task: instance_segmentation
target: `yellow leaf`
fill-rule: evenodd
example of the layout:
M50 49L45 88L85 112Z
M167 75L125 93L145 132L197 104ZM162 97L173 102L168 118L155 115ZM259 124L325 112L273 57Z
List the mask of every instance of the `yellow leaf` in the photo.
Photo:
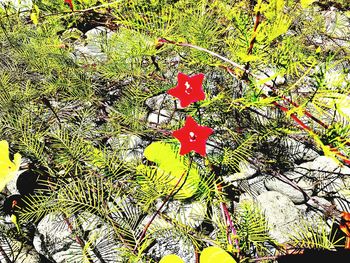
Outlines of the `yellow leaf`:
M210 246L212 247L208 247L203 250L200 255L200 263L211 263L215 262L224 263L236 263L235 259L228 253L224 250L222 248L218 247Z
M38 23L39 15L40 10L37 5L34 4L33 6L33 10L30 15L30 18L35 25L39 24Z
M306 8L312 4L312 3L316 1L317 0L302 0L300 1L302 8Z
M11 215L11 220L14 225L15 225L18 232L19 233L21 233L20 227L18 223L18 219L16 215L14 214Z
M35 25L39 24L38 23L38 15L35 13L31 13L30 16L30 18Z
M150 161L154 162L159 166L155 174L154 169L147 170L144 166L140 166L138 170L144 174L149 174L155 175L155 182L163 180L167 178L164 184L166 184L173 189L183 174L186 175L187 171L189 176L183 176L182 181L178 184L180 187L185 180L185 184L181 188L176 194L173 198L181 199L185 199L190 197L194 195L198 188L200 180L200 176L195 163L192 163L190 170L188 171L189 167L184 158L179 157L171 144L162 142L154 142L145 148L144 152L144 156Z
M159 142L154 142L147 146L144 151L144 155L148 160L159 164L165 162L173 161L176 155L170 144L167 144L163 142L157 141Z
M160 262L158 263L185 263L180 257L174 254L170 254L165 256L160 260Z
M197 171L193 169L191 169L189 174L187 178L184 176L178 184L178 182L181 177L181 175L187 172L186 168L179 166L176 170L175 168L171 171L167 170L167 172L160 167L140 165L136 169L137 173L145 175L149 178L153 176L152 182L154 182L154 188L157 189L157 185L159 185L159 189L164 189L165 185L169 190L168 194L172 191L177 184L179 188L185 181L185 183L178 192L174 196L175 199L185 199L190 197L194 195L197 190L200 179L199 175Z
M12 179L16 174L19 169L21 161L21 156L19 153L15 153L13 163L9 158L9 146L7 141L3 140L1 141L0 142L0 191L2 191L5 187L8 182L12 180Z

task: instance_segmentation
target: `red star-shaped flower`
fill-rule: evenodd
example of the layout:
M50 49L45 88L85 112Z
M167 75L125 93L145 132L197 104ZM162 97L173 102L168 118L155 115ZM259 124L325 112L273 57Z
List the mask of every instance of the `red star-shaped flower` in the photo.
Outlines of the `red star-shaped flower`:
M192 150L198 153L202 156L206 156L206 142L209 136L213 133L213 129L206 126L199 126L196 122L191 116L187 116L184 126L180 129L172 132L173 136L179 140L181 145L180 150L180 155L184 155L192 151Z
M178 72L178 85L173 88L168 90L167 93L179 99L180 101L180 106L184 108L191 104L191 103L206 99L205 98L205 94L202 88L203 78L204 80L204 74L198 74L191 77L188 76L180 72L179 74Z

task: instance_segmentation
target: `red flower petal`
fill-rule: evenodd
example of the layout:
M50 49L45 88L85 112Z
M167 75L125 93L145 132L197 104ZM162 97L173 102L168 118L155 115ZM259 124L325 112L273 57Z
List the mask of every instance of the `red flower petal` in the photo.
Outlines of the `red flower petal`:
M199 126L191 116L187 116L184 126L178 130L172 132L173 136L179 140L181 145L180 150L180 155L184 155L192 151L192 150L198 153L202 156L206 156L206 142L209 136L213 133L213 129L206 126Z
M348 236L346 237L350 237L350 213L343 211L341 214L341 221L340 226L339 226L342 231Z
M206 99L205 98L205 94L202 88L203 78L204 80L204 74L198 74L191 77L188 76L180 72L179 74L178 72L178 85L173 88L168 90L167 93L179 99L180 101L180 106L184 108L191 104L191 103Z
M350 221L350 213L348 212L343 211L341 214L341 218L345 220L346 221Z
M73 5L72 0L64 0L64 3L68 5L69 5L70 8L73 12Z

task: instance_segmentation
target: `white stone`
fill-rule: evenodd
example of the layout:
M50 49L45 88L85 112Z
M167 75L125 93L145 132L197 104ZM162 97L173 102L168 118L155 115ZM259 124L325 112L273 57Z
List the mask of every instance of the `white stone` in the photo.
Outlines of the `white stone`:
M49 259L53 260L57 263L64 263L68 262L75 263L79 263L83 262L83 249L78 243L75 235L69 227L62 214L49 214L40 221L37 228L38 232L35 236L33 242L35 248L39 253L44 255ZM92 246L96 249L104 260L109 263L118 262L118 246L113 240L110 227L97 216L86 212L84 212L79 218L78 222L71 218L68 220L74 229L78 229L77 224L79 222L81 228L89 234L84 241L84 243L91 242ZM91 252L90 254L94 261L98 261L95 254ZM82 235L78 237L82 239Z
M0 3L12 3L14 5L15 9L30 10L32 7L32 0L0 0Z
M316 196L314 196L308 200L307 205L312 207L315 209L307 209L309 210L308 214L312 213L310 214L316 213L320 216L324 216L326 214L330 215L328 216L336 215L333 213L337 213L335 208L337 208L332 203L324 198Z
M265 80L264 83L267 84L262 86L262 90L267 94L271 89L270 90L269 86L274 86L274 82L277 86L284 84L286 81L285 77L279 74L276 74L274 69L269 68L265 68L267 69L264 69L264 73L262 73L258 74L259 81L261 81ZM272 77L273 77L272 80L268 80ZM267 74L264 74L265 73Z
M265 181L265 187L270 191L275 191L280 193L288 197L292 202L296 204L300 204L304 203L308 200L308 196L312 195L312 190L307 190L301 191L292 185L282 181L276 178L272 178Z
M98 26L86 32L85 35L87 38L87 40L91 40L94 41L100 37L106 37L107 39L111 37L114 33L113 31L106 27L100 26Z
M241 180L236 182L239 182L238 187L249 194L255 198L256 197L262 193L267 191L266 186L265 188L264 182L266 175L259 175L249 179Z
M32 247L22 244L19 241L8 238L5 239L1 238L1 233L0 236L0 244L1 248L5 251L7 256L11 259L16 258L16 259L15 263L39 263L41 262L39 253ZM0 262L7 262L3 256L1 252L0 255Z
M315 185L314 191L316 191L318 196L328 195L328 193L332 192L336 192L340 190L345 187L344 178L350 176L350 168L345 166L341 166L341 164L332 158L325 156L318 156L314 161L308 162L303 163L295 167L294 172L295 174L299 174L301 178L307 179Z
M223 177L224 182L229 183L239 180L248 179L252 178L257 172L258 171L256 167L252 166L254 165L248 162L241 161L239 164L240 172L239 172L226 176Z
M155 112L150 113L148 116L147 120L149 123L156 124L160 124L169 122L171 113L167 110L162 109L162 110Z
M316 159L319 155L316 151L307 146L301 142L298 141L291 138L287 138L286 140L283 140L282 144L287 148L290 153L290 157L291 157L293 161L299 161L301 160L306 161L310 161Z
M152 97L148 98L145 102L146 105L153 110L157 110L166 108L168 106L169 108L173 108L174 106L173 97L165 93L166 94L162 94Z
M68 227L64 222L62 215L49 214L42 219L39 223L37 228L38 232L35 236L33 242L34 247L40 254L44 255L50 259L54 259L58 263L64 263L64 257L56 253L63 250L65 251L68 250L75 240L70 238L71 233Z
M261 193L256 199L258 203L265 215L270 229L270 233L278 242L283 243L287 242L290 238L290 235L293 231L299 225L302 218L300 213L298 209L288 197L278 192L272 191Z
M20 174L26 170L19 170L16 174L6 186L7 190L12 194L10 195L19 194L20 194L17 188L17 180Z
M74 47L75 49L74 54L77 56L78 60L82 60L82 62L86 62L87 58L89 63L90 59L95 60L102 62L107 60L107 55L103 52L101 48L101 44L102 38L110 39L109 38L115 33L109 29L105 27L100 26L90 30L85 33L86 38L85 43L76 43Z

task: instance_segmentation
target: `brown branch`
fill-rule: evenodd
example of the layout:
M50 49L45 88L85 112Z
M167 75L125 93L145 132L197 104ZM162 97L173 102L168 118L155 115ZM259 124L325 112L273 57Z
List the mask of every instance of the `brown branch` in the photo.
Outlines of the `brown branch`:
M181 185L179 189L177 189L177 188L181 181L184 177L186 175L189 173L190 168L186 171L184 171L174 187L170 193L166 196L161 205L153 215L144 228L134 248L133 252L135 253L139 245L140 245L144 238L150 226L156 217L158 215L165 205L169 200L183 185L184 184ZM191 160L190 158L189 167L191 166L192 162L192 158Z
M64 214L63 213L64 220L66 223L68 227L71 232L75 237L75 239L79 245L80 245L83 250L85 246L85 243L79 236L74 229L70 221L69 222L69 218ZM93 263L93 260L89 257L88 256L88 261L89 263Z
M252 53L253 48L256 40L256 34L257 28L260 23L261 17L260 11L258 11L256 17L253 30L253 35L251 40L249 46L247 53L249 55L253 54ZM249 64L250 63L246 64L249 65Z

